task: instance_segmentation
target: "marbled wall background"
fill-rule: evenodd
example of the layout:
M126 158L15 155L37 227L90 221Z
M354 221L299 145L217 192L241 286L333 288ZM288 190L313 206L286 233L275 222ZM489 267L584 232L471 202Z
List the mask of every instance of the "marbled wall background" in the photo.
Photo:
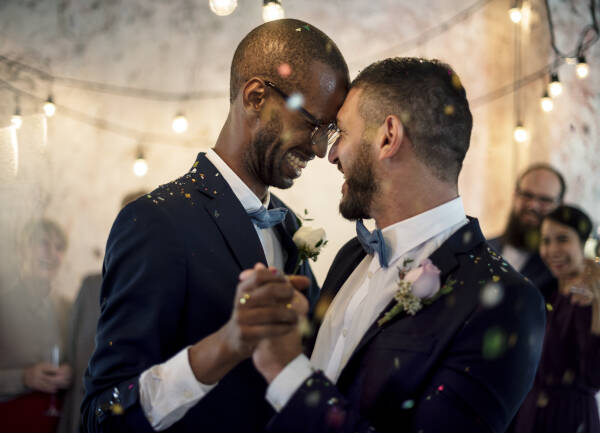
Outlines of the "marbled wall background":
M3 284L9 284L10 269L14 264L16 235L28 217L45 214L61 223L67 231L71 242L55 289L68 298L74 297L83 274L99 270L105 242L122 197L132 190L149 190L186 172L197 153L213 145L226 115L230 59L238 42L248 31L261 23L260 0L240 0L238 8L231 16L218 17L209 11L208 0L0 0L0 54L57 76L169 92L211 91L210 99L182 101L154 101L81 89L75 81L51 81L29 70L0 63L0 268ZM455 67L471 99L475 123L471 147L459 183L468 213L479 217L486 234L501 232L509 207L516 173L532 161L548 161L562 168L569 184L567 200L581 205L598 221L600 217L600 188L597 169L600 161L600 42L592 48L587 57L592 72L586 81L576 79L573 66L562 65L559 72L565 88L552 113L543 113L538 106L545 80L537 80L522 88L518 95L523 104L522 117L531 137L523 146L513 143L514 99L511 93L484 104L481 97L513 82L515 25L508 19L509 0L427 0L416 2L386 0L283 1L287 16L307 20L328 33L344 52L354 77L358 70L376 59L396 55L415 55L440 58ZM343 220L336 211L342 177L326 160L312 162L294 188L277 193L298 212L306 208L327 231L330 243L314 267L321 282L338 248L353 235L353 225ZM531 12L522 25L522 74L536 72L552 60L546 16L542 0L530 1ZM590 22L587 0L551 0L557 31L557 44L565 51L573 50L580 29ZM19 144L19 175L13 176L10 118L15 106L13 92L6 87L5 82L44 100L51 90L58 106L58 113L47 121L40 114L40 102L22 95L20 101L25 123L16 136ZM138 144L144 144L150 172L142 179L133 175L132 166ZM171 118L181 108L190 120L190 130L180 137L171 131ZM470 7L459 23L430 38L428 32Z

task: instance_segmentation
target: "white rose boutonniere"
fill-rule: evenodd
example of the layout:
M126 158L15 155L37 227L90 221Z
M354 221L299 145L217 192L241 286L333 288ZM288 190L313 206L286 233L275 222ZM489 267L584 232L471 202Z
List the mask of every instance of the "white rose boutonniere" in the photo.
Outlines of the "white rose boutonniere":
M311 259L315 262L322 249L327 243L325 231L321 228L313 228L302 225L296 232L293 237L293 240L299 251L299 255L293 274L296 274L301 264L304 260Z

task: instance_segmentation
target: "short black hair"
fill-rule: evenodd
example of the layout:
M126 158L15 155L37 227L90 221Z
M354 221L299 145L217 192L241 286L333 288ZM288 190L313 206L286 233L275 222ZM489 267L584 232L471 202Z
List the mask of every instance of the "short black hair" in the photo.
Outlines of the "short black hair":
M545 218L570 227L576 232L583 246L590 235L592 228L592 222L588 215L580 209L573 206L562 205L544 217Z
M308 86L308 81L312 75L309 69L313 61L319 61L326 64L346 78L349 84L349 74L348 67L340 51L336 45L327 35L317 28L303 21L295 19L281 19L262 24L251 31L239 44L234 54L231 66L230 85L230 103L236 98L241 87L251 78L255 76L273 81L283 90L289 93L296 91L304 92ZM287 70L281 71L282 64Z
M545 163L537 163L529 166L518 178L516 184L517 189L520 189L520 185L524 177L530 173L536 171L541 170L545 170L550 172L554 174L558 178L560 185L559 202L562 202L566 191L566 184L564 178L560 172L555 168L549 164Z
M420 58L398 58L386 58L367 67L353 80L351 88L357 87L363 90L361 97L361 114L367 125L380 124L391 114L398 116L412 144L417 158L429 167L434 175L442 181L456 183L469 145L472 127L472 118L465 92L457 75L450 66L435 59L431 60Z

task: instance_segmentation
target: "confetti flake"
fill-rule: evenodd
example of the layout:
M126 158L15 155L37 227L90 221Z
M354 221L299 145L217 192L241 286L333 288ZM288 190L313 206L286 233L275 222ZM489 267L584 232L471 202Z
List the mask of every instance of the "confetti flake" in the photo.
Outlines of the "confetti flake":
M289 110L294 111L299 110L297 109L301 108L304 103L304 98L302 94L297 92L295 92L289 96L286 102L286 105Z
M492 279L495 283L496 282L500 281L500 277L496 275L493 275Z
M446 105L444 108L444 114L448 116L449 116L453 115L455 110L453 105Z
M287 78L291 75L292 71L292 70L291 66L287 63L282 63L278 66L277 71L278 69L278 74L283 78Z
M115 403L115 404L111 406L111 410L114 416L115 415L121 415L124 413L124 409L123 408L119 403Z
M499 284L493 283L489 283L481 290L480 295L480 300L483 306L487 308L492 308L498 305L502 299L504 294L503 287Z
M189 193L185 193L185 197L189 199L191 198L191 195Z
M414 407L414 400L407 400L403 402L401 407L406 410L411 409Z

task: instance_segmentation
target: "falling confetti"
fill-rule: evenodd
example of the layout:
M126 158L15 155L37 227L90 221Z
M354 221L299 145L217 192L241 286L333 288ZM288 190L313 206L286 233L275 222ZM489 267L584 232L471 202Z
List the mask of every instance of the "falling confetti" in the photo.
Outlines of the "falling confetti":
M401 407L406 410L411 409L414 407L414 400L407 400L403 402Z
M278 66L277 70L279 75L283 78L287 78L291 75L292 71L292 70L291 66L287 63L282 63Z
M507 341L506 333L502 329L498 327L494 327L487 330L484 335L483 339L482 352L484 358L490 360L496 359L502 355L506 349Z
M315 407L319 404L321 396L319 391L313 391L309 393L308 393L305 398L305 402L306 406L311 407Z
M119 403L115 403L115 404L111 406L111 410L114 415L121 415L124 413L124 409L123 408Z
M483 287L480 293L480 300L483 306L487 308L492 308L498 305L501 301L503 297L504 293L503 287L499 284L495 283L489 283Z
M286 105L288 109L293 111L297 110L303 106L304 102L304 98L302 94L301 93L295 92L290 95L286 102Z
M453 115L455 110L453 105L447 105L444 107L444 111L445 115L449 116Z
M473 234L471 231L466 231L463 235L463 236L462 240L463 244L467 244L471 241Z

